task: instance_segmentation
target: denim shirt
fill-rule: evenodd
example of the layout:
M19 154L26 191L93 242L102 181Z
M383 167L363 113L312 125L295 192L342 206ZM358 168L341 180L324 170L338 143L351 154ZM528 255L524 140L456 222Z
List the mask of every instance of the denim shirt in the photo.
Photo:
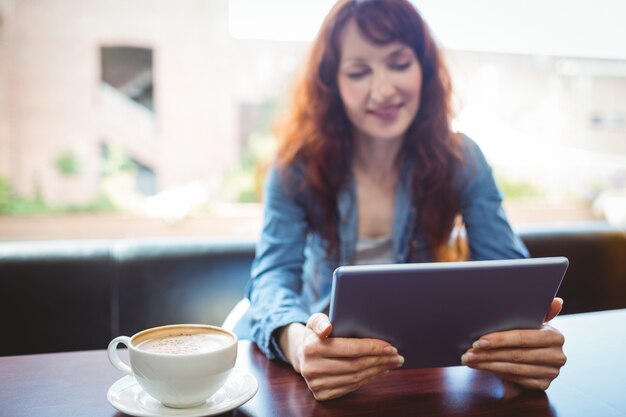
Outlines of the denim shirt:
M310 315L328 308L334 268L351 263L356 249L358 211L354 178L349 179L337 196L339 249L338 258L333 260L326 256L327 241L310 227L309 219L314 211L310 191L301 187L304 176L303 167L295 164L287 169L287 177L278 168L271 169L266 180L264 198L265 213L262 232L257 248L246 293L251 305L248 314L251 337L268 358L285 358L275 339L274 331L293 322L306 323ZM462 134L462 151L465 163L459 165L456 173L461 212L465 226L472 260L493 259L507 259L527 257L528 253L520 239L513 233L502 207L502 198L497 188L490 168L477 144ZM403 166L397 186L392 239L394 255L397 263L432 261L426 242L418 226L416 231L410 231L416 211L412 206L412 172L416 162L410 160ZM413 254L409 261L409 241L413 248Z

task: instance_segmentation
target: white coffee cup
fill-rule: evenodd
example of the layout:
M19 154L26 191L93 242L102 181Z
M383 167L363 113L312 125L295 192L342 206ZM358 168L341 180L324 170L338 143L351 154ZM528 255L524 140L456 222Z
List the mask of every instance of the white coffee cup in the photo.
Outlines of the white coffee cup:
M141 331L131 337L120 336L112 340L108 347L108 357L114 367L134 377L145 392L168 407L177 408L187 408L202 404L223 386L235 364L237 353L237 336L233 333L217 326L190 324L182 324L157 327ZM130 367L118 357L117 347L120 343L128 347Z

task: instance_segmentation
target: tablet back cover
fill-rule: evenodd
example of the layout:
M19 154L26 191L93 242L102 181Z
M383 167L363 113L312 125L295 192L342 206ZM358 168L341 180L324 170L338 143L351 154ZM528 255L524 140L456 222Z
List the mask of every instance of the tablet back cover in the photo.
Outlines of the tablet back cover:
M370 337L386 340L393 344L405 358L404 368L423 368L461 365L461 355L482 335L496 331L540 327L568 266L568 260L563 257L508 260L388 265L354 266L340 267L334 272L331 299L330 318L333 325L332 337Z

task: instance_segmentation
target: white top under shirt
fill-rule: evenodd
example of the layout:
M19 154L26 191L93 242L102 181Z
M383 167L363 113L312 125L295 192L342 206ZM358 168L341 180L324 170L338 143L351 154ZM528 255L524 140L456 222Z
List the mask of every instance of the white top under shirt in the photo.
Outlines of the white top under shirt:
M355 255L353 263L355 265L391 264L395 262L391 235L373 238L360 236L357 241Z

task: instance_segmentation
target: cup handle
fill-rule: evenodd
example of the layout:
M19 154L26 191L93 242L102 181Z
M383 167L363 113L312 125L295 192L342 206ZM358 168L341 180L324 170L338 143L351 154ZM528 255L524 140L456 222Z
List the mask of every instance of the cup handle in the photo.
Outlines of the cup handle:
M107 349L108 357L112 365L119 370L129 375L133 375L131 367L122 361L119 357L117 351L117 346L121 343L128 347L130 343L130 338L127 336L119 336L110 342Z

